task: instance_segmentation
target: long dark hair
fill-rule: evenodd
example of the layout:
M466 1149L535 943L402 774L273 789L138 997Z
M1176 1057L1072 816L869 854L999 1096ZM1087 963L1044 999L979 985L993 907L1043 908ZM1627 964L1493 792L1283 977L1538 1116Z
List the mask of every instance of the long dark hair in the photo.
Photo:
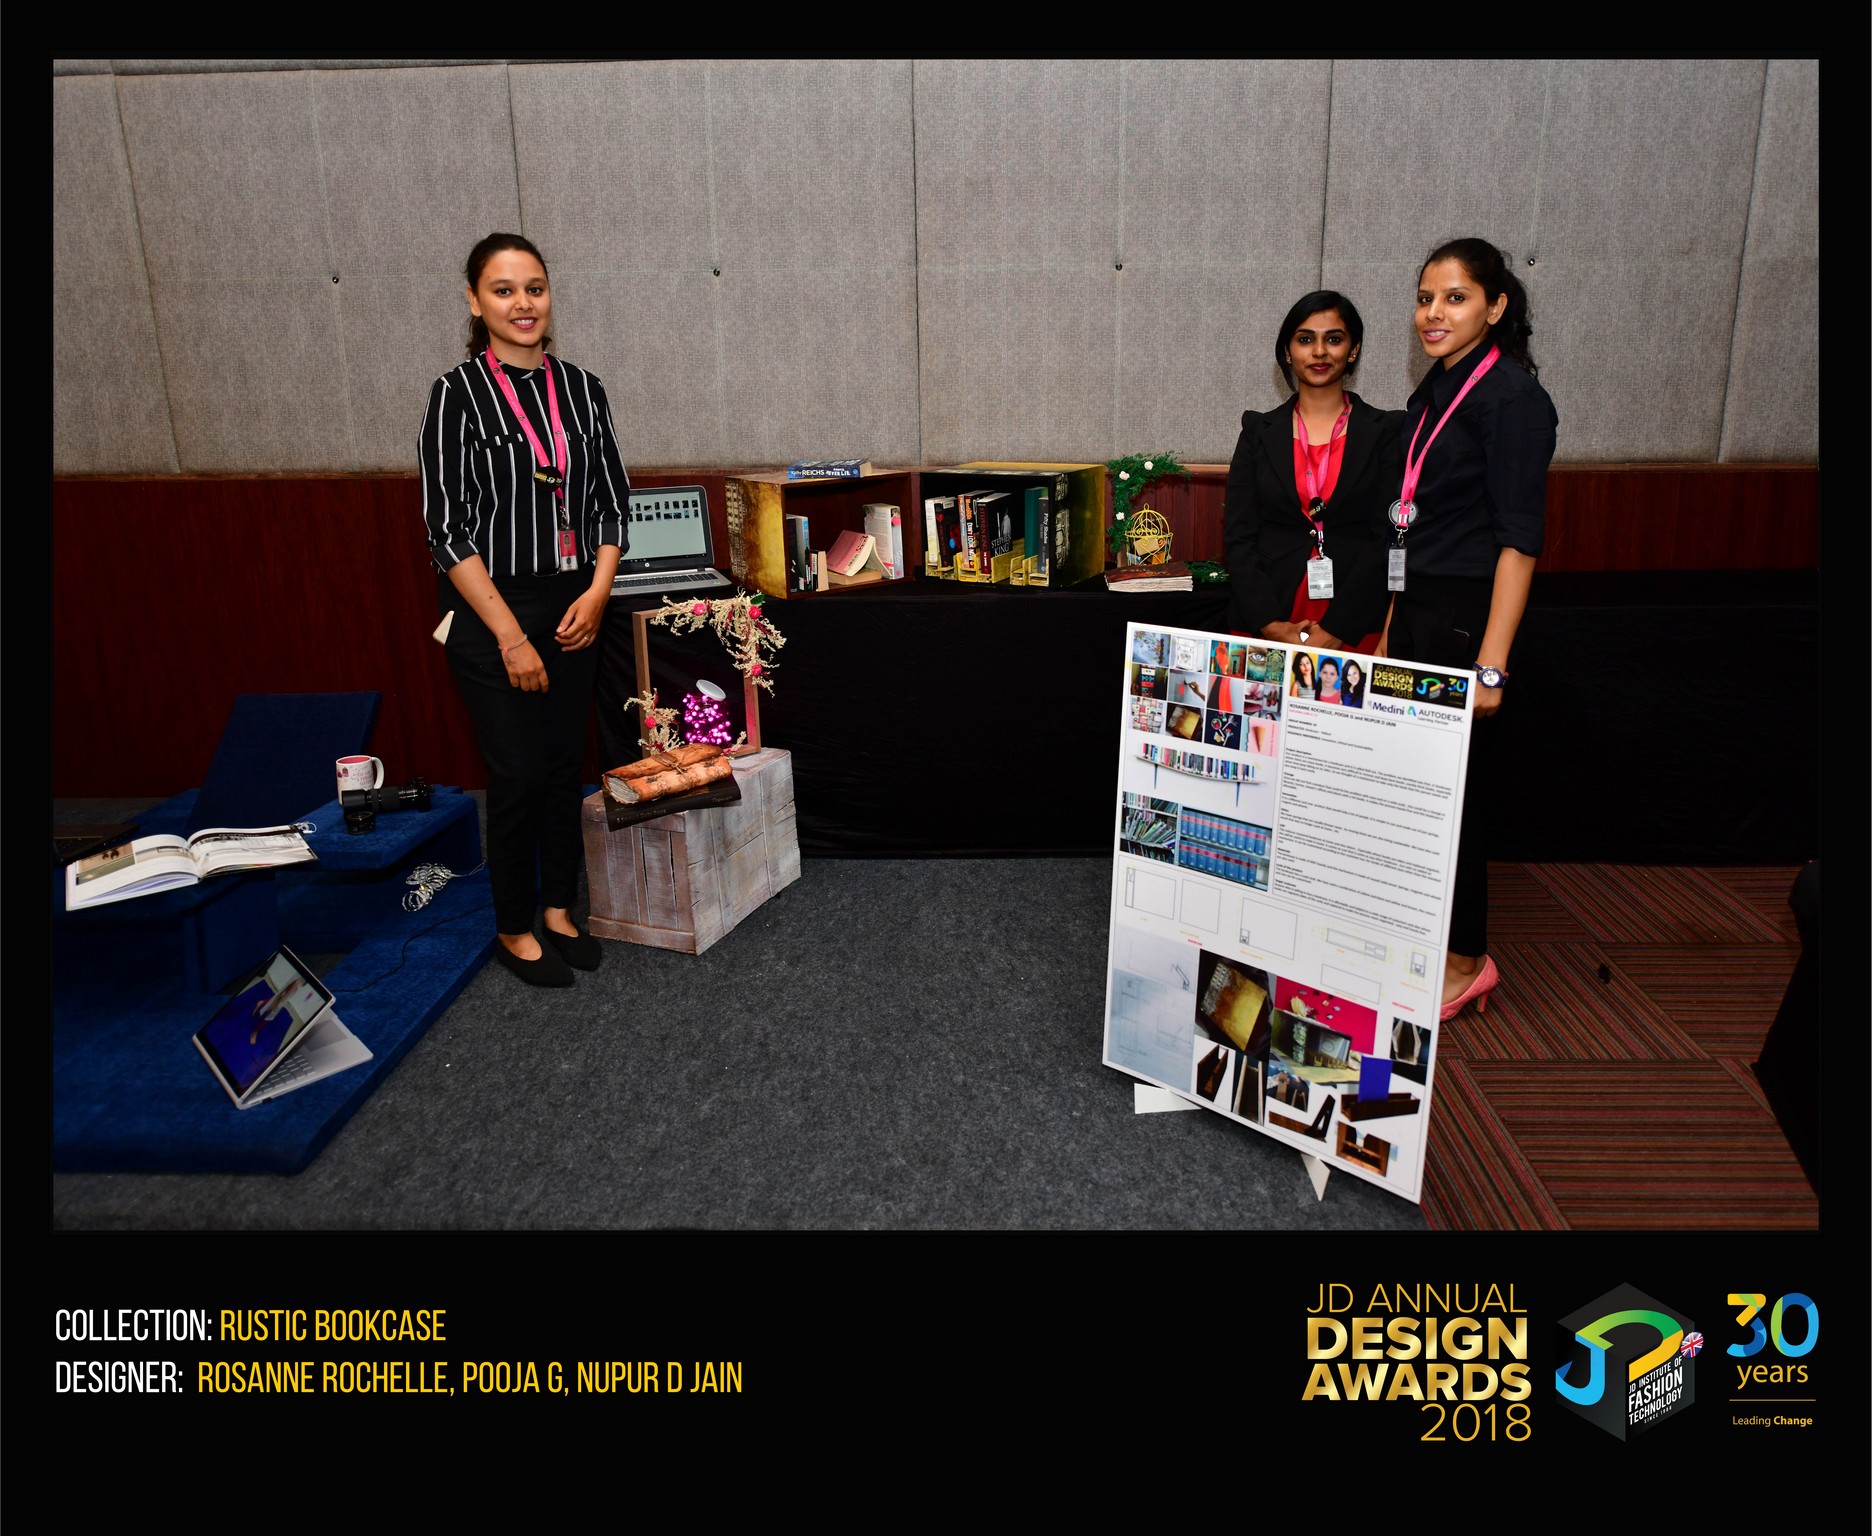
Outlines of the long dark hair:
M1454 258L1483 290L1489 305L1505 293L1508 301L1502 317L1490 330L1490 340L1531 375L1538 376L1538 369L1529 352L1528 340L1533 330L1529 319L1527 291L1512 271L1507 254L1485 240L1472 237L1448 241L1431 252L1420 269L1420 276L1432 264Z
M1337 291L1319 290L1302 296L1289 310L1275 339L1274 357L1290 388L1294 387L1294 378L1287 352L1295 331L1312 314L1328 310L1337 310L1345 327L1350 343L1352 357L1347 366L1348 374L1356 369L1356 356L1362 345L1364 330L1362 318L1352 302Z
M468 289L475 290L486 264L498 252L516 250L533 256L546 271L546 262L536 246L522 235L496 231L486 236L473 247L464 266ZM469 360L479 356L490 347L490 337L484 320L471 312L466 351ZM552 337L544 337L544 347L550 349Z

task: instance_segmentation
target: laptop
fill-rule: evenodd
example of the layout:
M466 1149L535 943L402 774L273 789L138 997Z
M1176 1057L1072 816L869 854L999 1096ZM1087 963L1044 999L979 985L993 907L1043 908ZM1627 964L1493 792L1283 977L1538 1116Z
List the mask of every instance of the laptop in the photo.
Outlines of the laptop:
M628 547L612 583L612 595L657 595L672 591L734 586L717 568L705 488L697 485L633 489L628 496Z
M282 946L255 970L191 1039L237 1108L245 1109L372 1059L372 1052L345 1027L333 1011L333 993L288 949Z

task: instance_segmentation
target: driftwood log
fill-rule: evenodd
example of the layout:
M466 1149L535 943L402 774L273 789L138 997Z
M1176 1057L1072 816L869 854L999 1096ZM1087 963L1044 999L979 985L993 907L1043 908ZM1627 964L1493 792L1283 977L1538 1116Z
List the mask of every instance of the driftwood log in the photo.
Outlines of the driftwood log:
M697 789L732 773L732 764L720 747L711 744L689 743L607 771L603 777L606 792L622 804L635 804Z

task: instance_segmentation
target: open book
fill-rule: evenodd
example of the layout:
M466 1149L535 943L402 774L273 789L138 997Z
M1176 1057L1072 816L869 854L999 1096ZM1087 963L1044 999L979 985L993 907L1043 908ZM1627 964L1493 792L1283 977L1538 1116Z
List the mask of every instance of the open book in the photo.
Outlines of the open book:
M873 534L847 528L839 533L826 556L828 582L832 586L854 585L887 579L887 571L880 554L878 542Z
M151 835L111 847L66 865L66 907L68 911L129 899L195 883L219 874L316 861L317 856L296 827L282 826L265 828L206 828L187 838L170 835Z

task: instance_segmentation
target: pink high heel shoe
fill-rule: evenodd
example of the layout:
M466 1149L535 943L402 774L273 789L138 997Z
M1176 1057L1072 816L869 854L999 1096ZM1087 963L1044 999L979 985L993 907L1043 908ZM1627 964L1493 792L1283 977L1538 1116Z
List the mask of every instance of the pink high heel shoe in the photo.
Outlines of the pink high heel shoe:
M1458 1015L1469 1003L1474 1002L1478 1014L1485 1014L1488 998L1500 980L1499 971L1491 957L1485 955L1480 966L1464 991L1441 1007L1440 1020L1446 1023Z

